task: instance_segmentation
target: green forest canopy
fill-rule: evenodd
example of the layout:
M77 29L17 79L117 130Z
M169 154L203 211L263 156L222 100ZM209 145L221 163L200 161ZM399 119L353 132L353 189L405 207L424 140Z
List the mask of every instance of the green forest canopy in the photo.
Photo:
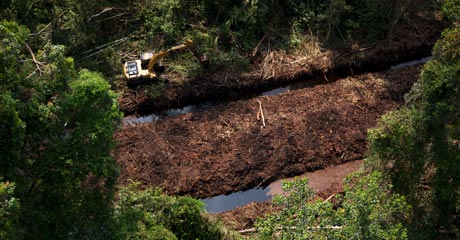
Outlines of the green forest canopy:
M293 49L308 36L314 36L324 44L340 44L356 41L367 42L390 37L398 20L409 19L413 11L419 13L436 9L436 1L347 1L343 0L321 1L177 1L58 1L7 0L0 3L0 129L0 239L54 238L153 239L221 239L228 236L218 224L204 215L200 201L185 197L168 197L153 189L140 190L134 185L117 192L115 186L118 169L111 153L115 144L113 133L119 127L121 116L116 104L116 96L105 76L115 76L119 71L119 61L128 52L142 48L159 49L190 37L223 61L231 61L232 57L241 58L269 32L277 48ZM458 174L460 133L458 103L460 71L459 58L459 0L441 1L443 14L454 24L444 34L433 50L433 59L424 68L421 82L414 86L404 108L387 114L369 136L371 152L367 162L370 171L379 171L356 178L336 208L328 203L304 204L311 195L304 183L287 185L294 191L293 199L281 198L277 203L288 205L281 213L260 221L261 238L272 235L293 236L300 232L301 236L340 238L359 235L365 238L441 238L458 236L458 226L455 222L459 204ZM303 221L289 222L293 228L281 228L292 216L292 212L299 212L304 220L319 225L343 227L312 232ZM317 222L311 216L324 216L325 222ZM383 212L396 213L392 215L377 216Z
M163 49L192 38L203 52L208 52L214 65L221 67L244 63L246 54L254 48L264 36L269 36L269 41L264 42L265 47L288 49L303 49L306 42L319 40L323 44L345 44L353 42L370 42L391 37L396 24L421 16L433 18L433 11L438 8L438 1L424 0L352 0L310 1L291 0L285 1L262 0L214 1L193 0L103 1L80 1L6 0L0 3L0 15L6 19L15 21L27 27L31 33L29 44L33 50L41 49L47 43L66 46L66 55L74 58L77 66L101 72L110 78L121 73L120 60L129 58L141 51Z

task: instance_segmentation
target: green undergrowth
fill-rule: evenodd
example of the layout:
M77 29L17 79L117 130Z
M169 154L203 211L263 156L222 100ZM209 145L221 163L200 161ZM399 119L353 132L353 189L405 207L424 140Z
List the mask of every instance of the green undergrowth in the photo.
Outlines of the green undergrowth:
M392 193L392 186L388 184L388 180L380 172L364 173L357 172L345 180L345 190L343 195L332 195L330 199L326 200L315 198L315 194L308 184L308 179L304 178L282 183L282 189L288 193L284 195L276 195L273 200L274 205L280 207L280 211L259 219L256 224L259 239L408 239L407 230L402 221L410 216L410 207L403 196Z
M27 26L31 32L31 47L37 50L47 43L66 45L68 55L74 57L77 66L100 72L110 79L121 74L121 61L135 58L139 52L165 49L183 42L187 39L193 39L199 50L209 55L211 62L211 68L204 71L200 69L191 55L181 53L171 57L170 71L183 79L192 78L201 74L224 69L235 71L247 71L252 53L257 47L257 54L265 54L270 51L279 50L301 54L316 54L320 46L350 45L354 43L368 43L391 37L396 25L410 22L412 18L427 12L433 12L440 7L433 1L424 0L412 1L402 1L358 0L303 1L293 0L279 2L267 0L235 1L164 0L131 1L128 5L123 1L66 1L55 4L42 0L37 1L27 0L24 4L14 1L2 1L0 14L3 18L16 21Z
M167 0L99 1L85 0L79 1L7 0L0 3L0 208L0 238L11 239L232 239L241 237L207 215L200 201L187 197L166 196L156 189L140 189L135 185L119 190L116 185L120 170L114 156L115 141L114 136L121 124L121 116L111 84L121 73L121 61L135 57L139 51L165 49L191 38L202 53L207 53L211 62L210 68L204 71L188 52L170 55L170 73L185 79L223 70L248 71L253 51L258 47L256 58L275 50L312 55L322 46L370 42L391 38L397 24L408 24L422 12L427 16L439 9L438 1L380 1L376 0L284 1L253 0L229 1ZM288 184L291 195L274 199L284 210L260 221L258 227L262 238L309 239L383 239L438 239L459 238L460 183L460 115L458 109L460 100L459 25L458 0L443 0L442 13L453 23L433 49L433 58L423 69L421 79L406 98L405 106L384 116L377 127L369 132L370 151L367 164L373 171L348 182L344 197L336 198L337 204L326 201L311 201L312 194L305 182ZM160 97L165 86L161 84L150 88L150 97Z
M115 239L202 239L216 240L225 239L238 239L239 235L227 229L216 219L211 217L203 211L204 202L185 196L167 196L157 189L149 188L143 190L139 189L139 184L132 184L123 188L118 192L118 196L114 208L114 225Z

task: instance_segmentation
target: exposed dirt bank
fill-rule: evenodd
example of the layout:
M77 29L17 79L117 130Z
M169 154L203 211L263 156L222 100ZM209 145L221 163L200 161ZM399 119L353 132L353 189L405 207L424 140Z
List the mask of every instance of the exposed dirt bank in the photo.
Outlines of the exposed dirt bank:
M288 92L277 96L264 97L221 104L206 111L191 113L158 121L125 128L116 134L119 144L116 150L117 161L121 167L121 183L127 183L129 179L141 181L149 185L160 186L169 194L186 194L201 198L252 188L256 186L265 186L274 180L294 176L320 168L363 158L366 151L366 131L373 126L382 114L399 106L402 102L403 96L417 79L420 66L377 73L360 75L353 78L342 79L336 82ZM265 119L266 127L262 127L262 121L257 119L259 108L260 101Z
M363 160L358 160L345 163L340 165L334 166L330 166L320 170L303 174L296 177L305 177L309 179L309 185L319 196L326 197L330 196L332 194L337 193L343 191L343 179L349 174L355 171L359 170L363 163ZM270 189L269 194L272 195L278 194L282 194L283 192L281 185L281 180L279 180L274 182L269 185ZM282 180L289 181L293 181L295 177L291 178L284 179Z
M431 48L445 26L443 22L428 21L420 18L412 20L411 26L403 25L399 27L391 41L382 41L368 46L354 46L338 49L326 49L317 56L301 56L278 51L274 51L267 55L259 57L252 66L253 70L247 73L223 72L212 73L189 81L184 85L170 84L161 97L154 101L150 100L142 89L136 90L125 89L119 100L121 109L128 115L136 112L142 114L149 113L167 108L174 108L209 100L228 99L246 92L262 91L270 87L277 86L302 79L323 75L329 72L334 72L345 77L358 72L380 71L393 64L402 62L429 55Z
M316 171L303 174L298 177L307 177L309 180L309 186L316 192L318 196L326 199L332 195L343 192L343 180L347 175L360 169L363 163L363 160L359 160L355 161L349 162L336 166L332 166ZM272 205L270 200L265 202L253 202L244 206L236 208L232 210L217 214L216 215L229 226L236 230L244 230L253 227L257 218L277 210ZM281 180L270 183L270 194L282 194L283 192L281 188ZM293 178L283 179L290 182Z

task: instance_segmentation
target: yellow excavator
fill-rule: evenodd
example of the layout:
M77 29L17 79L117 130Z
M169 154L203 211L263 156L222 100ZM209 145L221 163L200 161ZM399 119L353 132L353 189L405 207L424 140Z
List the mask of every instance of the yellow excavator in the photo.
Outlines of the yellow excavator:
M195 58L197 58L200 63L203 67L207 67L209 63L208 57L204 54L200 54L196 48L192 40L188 40L182 44L172 47L168 49L157 52L142 52L139 59L128 61L124 63L123 72L125 78L128 86L132 87L140 84L152 82L155 80L158 80L159 75L164 72L165 68L162 64L162 59L170 54L171 52L181 50L186 48L190 50Z

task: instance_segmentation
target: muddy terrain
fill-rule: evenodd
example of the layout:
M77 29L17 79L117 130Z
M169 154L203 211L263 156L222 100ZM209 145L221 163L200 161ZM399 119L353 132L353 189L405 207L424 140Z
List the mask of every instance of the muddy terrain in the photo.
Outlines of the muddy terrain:
M150 100L142 89L125 89L119 100L120 106L125 115L144 114L213 100L213 107L159 120L155 122L131 125L127 124L115 135L119 143L115 152L117 161L121 168L120 184L126 184L134 180L149 185L163 188L166 193L192 196L198 198L205 198L258 187L264 187L277 180L336 165L363 159L367 151L366 134L384 113L397 108L403 103L403 96L418 79L421 66L386 71L393 64L428 56L431 48L445 26L442 22L428 22L420 18L409 26L402 26L396 32L393 39L364 46L356 45L333 49L322 49L321 53L313 56L301 56L275 50L263 54L259 52L253 60L252 70L246 73L230 72L212 72L181 84L170 83L160 99ZM255 218L273 210L269 202L250 204L218 215L236 230L251 227ZM259 92L299 81L312 82L309 87L290 91L274 96L240 97L249 93ZM340 176L333 181L319 177L317 190L322 198L341 191ZM361 72L375 72L360 75ZM336 80L337 75L344 78Z
M420 66L361 75L307 88L291 91L275 96L261 96L256 98L219 104L205 111L194 112L149 123L140 124L133 127L126 126L115 135L119 142L116 152L117 161L121 167L120 183L126 183L132 179L149 185L161 187L169 194L183 194L201 198L267 185L275 180L301 174L305 172L363 158L366 152L366 131L375 125L380 116L386 112L396 108L403 102L403 96L417 79L420 70Z
M343 193L344 189L343 184L343 180L345 177L353 172L358 171L363 165L363 160L357 160L334 166L330 166L326 168L312 172L308 172L299 176L292 178L283 179L282 181L291 181L298 177L307 177L309 186L314 190L318 197L325 199L330 199L337 194ZM264 202L252 202L243 206L224 212L216 214L221 220L234 229L239 231L252 228L257 218L267 214L279 210L271 204L271 201L266 201ZM284 192L281 188L281 180L273 182L269 186L269 195L284 194Z
M258 51L252 59L251 71L243 73L222 70L210 71L194 79L190 79L184 83L178 84L172 83L166 88L161 97L154 100L150 99L142 88L136 89L125 88L119 100L120 109L127 115L138 114L142 115L159 111L163 109L180 107L185 105L199 103L204 101L227 100L248 92L262 91L275 86L279 86L287 83L317 76L322 76L332 72L341 76L347 76L363 72L372 72L381 71L394 64L428 56L435 41L446 26L445 22L418 18L412 20L410 25L402 24L397 28L392 39L384 40L365 45L356 44L348 46L322 48L318 54L308 55L299 55L288 53L282 50L272 49L268 51Z

